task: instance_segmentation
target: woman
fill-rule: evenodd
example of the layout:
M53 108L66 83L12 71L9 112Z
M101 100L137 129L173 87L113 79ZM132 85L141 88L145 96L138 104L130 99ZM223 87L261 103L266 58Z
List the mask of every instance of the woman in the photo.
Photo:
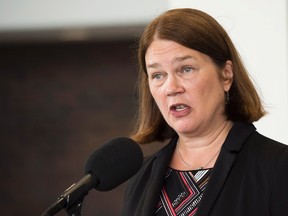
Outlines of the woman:
M153 155L146 158L143 167L130 181L127 189L122 216L163 216L169 215L252 216L258 215L265 216L288 216L288 146L265 137L257 132L252 122L259 120L265 113L259 97L247 73L233 44L224 29L211 17L205 13L194 9L175 9L162 14L150 23L145 30L140 40L138 58L140 66L139 83L139 108L137 129L131 138L142 144L169 139L168 144L162 149Z

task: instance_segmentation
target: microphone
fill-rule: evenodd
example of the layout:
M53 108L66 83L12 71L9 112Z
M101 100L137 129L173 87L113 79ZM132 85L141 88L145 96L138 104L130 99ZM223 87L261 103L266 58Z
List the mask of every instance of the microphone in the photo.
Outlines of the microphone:
M48 208L41 216L52 216L62 209L76 208L75 205L80 207L84 198L89 192L93 188L100 191L106 191L111 190L123 183L134 175L141 168L143 161L143 154L139 145L131 139L126 137L118 137L110 140L106 143L102 145L91 154L88 159L85 166L85 176L76 183L73 184L62 193L55 203Z

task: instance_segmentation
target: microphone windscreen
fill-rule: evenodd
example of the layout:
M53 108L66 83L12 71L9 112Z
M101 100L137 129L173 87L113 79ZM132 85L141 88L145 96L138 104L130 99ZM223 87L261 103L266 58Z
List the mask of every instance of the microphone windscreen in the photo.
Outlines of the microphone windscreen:
M91 154L87 161L85 168L85 173L93 175L97 178L99 182L94 188L100 191L106 191L111 190L124 182L130 178L141 168L143 161L143 154L141 149L139 145L131 139L126 137L118 137L110 140L106 143L102 145Z

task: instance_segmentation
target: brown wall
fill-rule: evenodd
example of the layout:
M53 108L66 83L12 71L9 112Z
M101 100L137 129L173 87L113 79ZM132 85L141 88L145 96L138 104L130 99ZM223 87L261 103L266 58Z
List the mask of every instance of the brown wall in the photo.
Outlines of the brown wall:
M52 204L60 194L71 184L79 180L83 175L86 159L95 148L112 137L125 136L129 133L135 110L135 93L134 89L137 72L135 61L135 42L130 40L121 41L64 43L10 44L0 45L1 100L0 109L1 120L0 129L1 136L0 167L1 172L0 193L0 203L1 215L40 215L42 211ZM84 216L94 215L117 216L120 211L125 184L109 192L99 192L92 190L85 200L82 212ZM56 215L67 215L63 210Z

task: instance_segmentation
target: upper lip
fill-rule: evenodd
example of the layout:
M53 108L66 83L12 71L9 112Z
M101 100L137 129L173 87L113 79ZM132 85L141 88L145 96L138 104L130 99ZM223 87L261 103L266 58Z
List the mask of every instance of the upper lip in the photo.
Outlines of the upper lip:
M175 103L177 104L173 104L170 106L170 110L175 109L177 107L181 106L190 107L186 104L182 103Z

